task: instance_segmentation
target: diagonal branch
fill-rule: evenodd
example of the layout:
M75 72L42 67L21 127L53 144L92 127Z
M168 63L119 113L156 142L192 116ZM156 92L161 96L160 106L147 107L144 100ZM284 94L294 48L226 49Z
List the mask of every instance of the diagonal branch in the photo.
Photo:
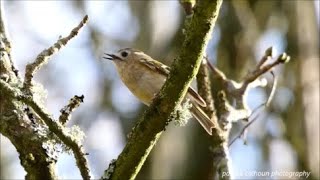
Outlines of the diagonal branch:
M222 126L225 127L231 128L231 122L235 122L241 120L247 120L251 117L255 110L252 113L247 104L246 96L249 90L256 87L261 86L265 86L265 82L259 79L261 76L267 72L271 72L273 79L272 90L267 101L260 106L255 109L258 109L263 106L267 107L270 103L274 95L276 88L277 83L277 79L274 74L272 70L274 67L280 64L284 64L290 61L290 57L286 53L282 53L274 62L267 64L265 63L269 60L272 60L272 46L266 50L264 55L257 64L252 72L249 72L243 80L239 83L227 78L220 70L209 63L208 64L214 76L221 81L223 85L222 89L231 96L232 100L236 101L235 108L226 100L220 103L221 107L217 107L217 112L223 115L219 117L219 121ZM254 117L252 121L248 122L247 124L236 138L232 140L229 146L238 138L242 136L246 132L248 127L255 121L257 117ZM224 119L220 117L224 117L225 121L221 121Z
M269 58L265 58L266 56L270 54L271 56L270 50L271 52L270 48L268 48L265 53L265 54L254 71L246 76L243 82L244 82L241 89L246 89L248 85L257 79L263 74L271 70L271 69L279 64L283 64L289 62L290 60L290 56L289 56L285 53L283 53L280 55L278 57L274 62L263 66L266 60L264 59L269 59L270 56L267 57Z
M56 53L64 46L73 38L78 35L79 32L82 27L86 24L88 20L88 16L86 15L79 24L78 26L73 29L69 35L65 37L60 39L52 46L47 49L43 50L37 57L35 61L33 63L29 63L26 67L26 70L24 82L24 87L26 90L30 90L32 86L32 79L34 75L43 65L47 63L50 57Z
M194 11L194 14L185 32L186 37L178 57L173 63L171 72L160 92L156 97L150 107L145 113L142 119L137 123L132 132L127 144L115 163L112 165L113 171L111 175L111 179L134 179L144 163L144 162L155 144L160 137L166 126L170 120L170 115L175 111L182 101L193 78L197 73L207 44L218 15L222 0L207 0L205 1L199 1ZM109 173L105 173L102 179L110 177L110 171L104 171Z
M73 151L76 161L77 165L79 168L83 179L90 179L89 170L87 160L86 160L84 151L82 146L78 144L74 138L66 133L62 125L53 119L50 115L43 111L43 109L35 102L31 96L24 95L20 90L16 89L13 88L2 80L0 80L0 90L4 92L13 98L22 102L30 106L38 115L45 123L48 127L50 131L57 135L62 142Z

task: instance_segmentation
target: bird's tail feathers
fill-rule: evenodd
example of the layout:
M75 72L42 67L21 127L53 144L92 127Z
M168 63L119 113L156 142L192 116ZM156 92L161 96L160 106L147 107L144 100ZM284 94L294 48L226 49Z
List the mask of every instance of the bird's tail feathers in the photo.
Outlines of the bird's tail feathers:
M201 125L206 131L208 134L212 135L212 128L216 127L215 126L214 122L209 118L206 114L197 104L193 103L192 102L192 106L190 110L193 115L198 121Z

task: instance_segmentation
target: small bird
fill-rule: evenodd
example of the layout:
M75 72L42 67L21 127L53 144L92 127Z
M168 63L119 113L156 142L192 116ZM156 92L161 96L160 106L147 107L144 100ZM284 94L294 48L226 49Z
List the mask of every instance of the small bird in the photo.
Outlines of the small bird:
M160 90L164 83L170 72L170 67L167 66L158 61L155 60L143 52L142 51L130 48L124 48L126 49L121 49L115 54L110 54L106 53L104 59L112 60L114 63L122 81L135 96L146 105L149 106L155 96ZM206 106L205 102L197 92L191 87L189 87L186 97L190 99L192 106L190 110L192 114L209 134L212 135L212 128L214 128L214 124L212 120L205 114L201 108Z

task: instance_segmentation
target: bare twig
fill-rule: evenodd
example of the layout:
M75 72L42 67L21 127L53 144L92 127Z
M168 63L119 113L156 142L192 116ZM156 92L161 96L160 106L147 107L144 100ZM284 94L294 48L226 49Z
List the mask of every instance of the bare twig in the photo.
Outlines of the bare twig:
M74 28L68 36L60 39L52 46L47 49L46 49L39 54L36 59L33 63L29 63L26 67L26 70L24 83L24 87L26 90L30 90L32 86L32 79L34 75L43 65L47 63L50 57L57 52L64 46L73 38L77 35L82 27L86 24L88 20L88 16L86 15L82 20L77 27Z
M274 96L276 90L277 84L277 79L274 74L273 71L270 71L270 72L272 75L274 79L273 80L272 89L266 102L264 103L263 103L257 107L252 111L251 115L255 114L255 112L259 109L264 106L264 107L268 107L272 100ZM229 147L239 138L243 136L245 136L247 129L258 117L258 114L257 116L253 118L253 120L246 124L240 132L238 136L236 137L230 142ZM245 137L243 138L244 140L245 142Z
M2 80L0 80L0 90L6 93L10 96L30 106L34 111L45 123L48 127L50 131L57 135L62 142L73 151L76 161L78 167L80 171L83 178L84 179L90 179L88 164L85 155L83 147L76 142L74 138L66 133L63 126L55 120L48 114L33 100L32 96L25 95L18 89L13 88Z
M279 55L275 62L268 64L264 66L258 67L253 72L248 74L245 78L243 82L244 82L242 88L246 88L248 84L252 82L262 75L263 74L267 72L277 65L280 64L286 63L290 61L290 56L289 56L285 53L281 53L283 54ZM264 57L271 51L268 49L267 49ZM266 59L262 58L262 59L260 62L266 61L264 60ZM260 64L262 63L258 63Z
M265 65L266 60L269 56L270 58L272 53L272 48L268 48L265 52L264 56L261 60L259 64L253 72L247 74L247 75L242 82L240 87L238 87L234 85L236 83L229 83L227 89L230 94L234 97L237 103L237 108L244 108L250 111L248 108L247 102L245 100L245 96L250 89L258 86L253 86L254 83L252 82L257 82L259 77L265 73L269 71L274 67L279 64L287 63L290 59L290 55L289 57L286 53L283 53L272 63ZM259 85L263 87L263 83L260 82ZM250 116L251 112L247 115ZM248 85L252 84L251 86ZM276 82L275 80L274 83Z
M276 89L277 81L276 77L272 71L272 68L279 64L287 63L291 58L285 53L283 53L272 63L265 65L266 62L272 58L272 46L266 50L264 55L258 63L253 71L247 74L243 81L239 83L236 82L227 78L222 71L212 65L208 61L208 65L212 72L215 77L222 81L223 86L223 90L235 100L236 104L233 108L228 101L223 97L217 108L220 113L219 118L220 123L224 129L231 129L231 121L237 121L243 119L249 119L254 113L258 109L263 106L267 107L270 103L274 95ZM261 80L257 79L262 75L270 70L273 77L273 81L272 88L270 95L266 102L259 106L252 112L249 108L246 101L246 96L249 89L259 86L264 86L264 84ZM239 135L233 140L230 142L229 146L238 138L242 136L247 131L246 129L255 121L257 117L254 117L253 121L248 122ZM237 120L234 118L238 118Z
M82 103L84 98L84 96L83 95L79 96L75 95L74 97L69 100L69 104L64 107L60 110L61 114L59 118L59 122L63 125L67 123L67 122L70 118L71 117L71 113L78 107L80 106L80 103Z
M249 126L258 119L259 115L256 115L255 117L244 126L239 134L230 142L228 146L230 147L238 138L241 138Z
M265 105L267 108L270 104L274 96L277 86L277 81L278 81L276 76L275 75L273 71L270 71L271 75L272 73L273 79L272 88L269 96L267 101L266 101Z
M207 61L207 63L209 67L210 71L211 70L213 74L214 75L220 79L226 81L228 80L223 72L221 71L210 63L210 61Z
M259 69L268 59L272 58L273 54L273 47L269 47L265 52L264 56L263 56L259 62L256 67L256 69Z

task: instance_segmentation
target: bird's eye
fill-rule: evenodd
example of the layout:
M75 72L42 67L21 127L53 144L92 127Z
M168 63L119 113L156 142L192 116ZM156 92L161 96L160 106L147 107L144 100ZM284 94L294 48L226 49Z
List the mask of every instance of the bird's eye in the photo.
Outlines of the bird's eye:
M128 56L128 52L124 51L122 52L121 53L122 58L123 57L127 57Z

